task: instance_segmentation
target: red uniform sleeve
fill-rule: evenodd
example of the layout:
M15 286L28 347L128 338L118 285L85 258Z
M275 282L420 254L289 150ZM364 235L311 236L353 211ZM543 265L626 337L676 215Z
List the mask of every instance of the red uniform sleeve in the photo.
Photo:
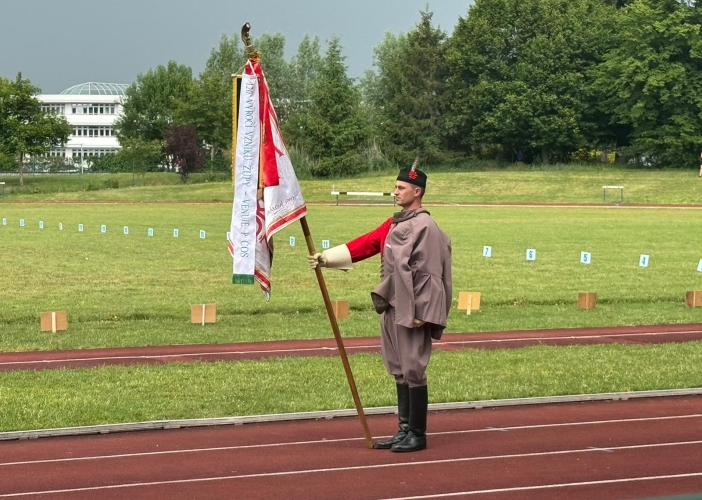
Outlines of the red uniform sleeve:
M386 238L389 232L392 220L392 216L377 228L345 244L351 254L352 262L357 262L373 256L379 253L382 255Z

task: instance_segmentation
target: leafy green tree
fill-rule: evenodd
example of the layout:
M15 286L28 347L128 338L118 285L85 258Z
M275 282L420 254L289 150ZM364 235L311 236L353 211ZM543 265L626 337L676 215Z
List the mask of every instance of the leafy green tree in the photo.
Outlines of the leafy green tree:
M28 157L41 155L60 145L65 143L72 132L72 128L63 116L46 114L41 110L41 106L36 96L41 91L27 79L22 79L22 74L18 73L14 81L0 77L0 153L15 158L19 168L20 175L19 184L23 185L24 164Z
M353 81L347 75L339 39L335 37L330 40L318 79L311 90L311 100L308 112L300 116L297 129L290 128L290 140L301 147L318 162L310 168L314 176L351 175L367 169L367 164L359 152L361 146L367 139L369 130L368 123L360 108L360 94Z
M289 119L294 119L296 113L303 113L310 107L312 89L318 81L321 72L323 60L320 49L320 41L318 37L305 36L298 47L297 54L292 58L289 64L289 85L286 99L279 99L276 105L276 109L283 125L287 123Z
M629 156L642 159L648 164L660 166L695 167L702 145L702 3L674 0L636 0L625 9L620 22L620 41L606 56L606 60L598 69L598 86L605 96L604 105L613 110L614 124L630 128L630 145L625 152Z
M452 37L447 55L451 74L449 79L451 112L447 125L454 144L478 154L498 152L509 155L521 151L548 163L553 156L563 160L571 153L588 144L585 115L590 114L592 81L587 77L588 69L599 63L608 49L611 38L606 25L601 24L614 9L600 0L477 0L464 19L460 19Z
M106 159L103 163L108 170L120 171L137 173L142 175L146 172L151 171L158 171L163 163L163 152L165 142L154 140L149 141L139 138L133 138L129 139L124 139L121 143L122 149L114 156L114 160L110 159Z
M170 61L166 66L160 65L155 69L151 69L145 74L139 74L136 81L127 88L123 104L123 114L115 125L120 142L126 139L140 139L144 141L163 141L169 128L182 113L179 109L192 98L193 84L192 71L189 67Z
M421 21L405 35L386 34L384 41L375 49L374 54L378 75L369 71L364 82L365 94L374 111L374 120L378 132L392 160L402 165L411 165L415 159L427 163L437 163L445 159L445 149L442 137L442 121L445 114L445 99L447 69L445 58L445 33L432 25L432 12L421 12Z

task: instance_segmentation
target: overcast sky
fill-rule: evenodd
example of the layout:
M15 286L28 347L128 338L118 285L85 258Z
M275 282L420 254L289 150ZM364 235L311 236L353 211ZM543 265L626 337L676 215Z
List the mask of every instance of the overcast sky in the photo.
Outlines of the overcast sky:
M359 77L372 66L372 50L381 40L386 31L405 32L420 20L419 11L427 5L426 0L88 0L0 0L0 75L12 79L19 70L45 93L56 93L75 84L90 81L131 84L139 73L172 60L191 66L195 76L201 71L210 52L222 34L238 33L242 24L248 21L252 24L252 35L280 32L286 36L286 54L289 59L305 34L318 35L324 40L333 34L340 35L350 76ZM450 35L460 17L465 17L472 0L434 0L429 2L429 10L434 12L434 22Z

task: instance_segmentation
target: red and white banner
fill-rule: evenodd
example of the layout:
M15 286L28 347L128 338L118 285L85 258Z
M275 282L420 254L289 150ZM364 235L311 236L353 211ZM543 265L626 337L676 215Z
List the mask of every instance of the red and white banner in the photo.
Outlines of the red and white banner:
M243 76L239 106L239 115L236 151L234 199L229 246L234 262L233 283L253 283L254 279L259 282L266 299L270 296L271 285L270 281L273 252L273 234L306 215L306 206L283 139L279 129L277 117L269 95L265 78L258 61L250 61Z

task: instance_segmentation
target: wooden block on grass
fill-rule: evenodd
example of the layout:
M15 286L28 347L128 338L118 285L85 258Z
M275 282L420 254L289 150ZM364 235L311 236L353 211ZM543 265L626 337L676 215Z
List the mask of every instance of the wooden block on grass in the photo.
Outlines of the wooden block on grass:
M332 306L334 314L337 319L341 319L348 318L349 314L349 301L332 301Z
M595 309L596 305L596 299L597 293L578 293L578 309Z
M67 315L66 311L56 311L52 312L45 312L41 313L41 332L50 332L55 333L58 331L67 331Z
M457 308L460 310L469 310L468 306L470 305L470 310L480 310L481 292L460 292L459 295Z
M702 291L696 290L698 291L688 291L686 294L686 303L687 307L702 307Z
M191 323L198 323L203 325L207 323L216 323L216 304L198 304L196 305L191 305Z

